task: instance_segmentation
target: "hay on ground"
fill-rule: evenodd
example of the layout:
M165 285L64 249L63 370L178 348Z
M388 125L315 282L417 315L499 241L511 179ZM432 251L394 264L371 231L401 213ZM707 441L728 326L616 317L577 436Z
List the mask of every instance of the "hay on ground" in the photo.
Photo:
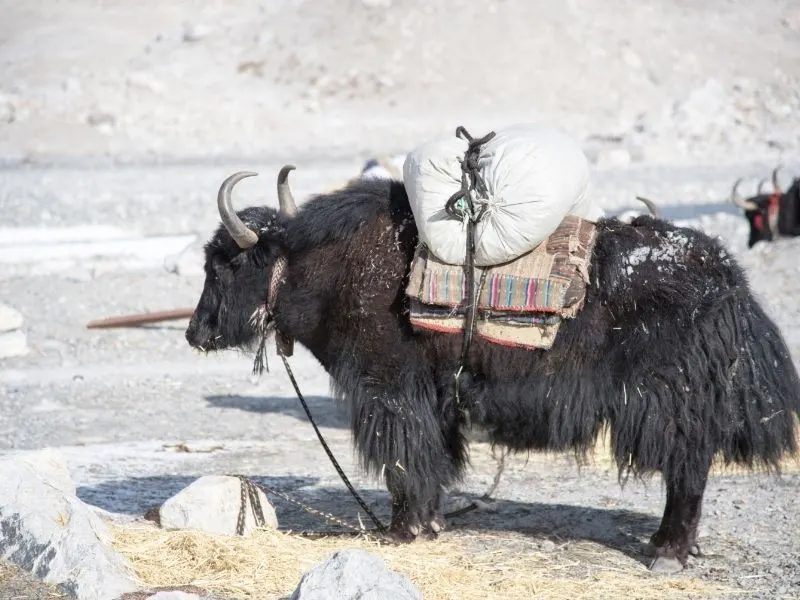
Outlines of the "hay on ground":
M407 575L427 600L474 600L496 597L514 600L538 597L554 600L599 600L624 597L673 599L717 597L736 593L735 589L681 574L669 578L652 574L639 562L621 553L590 542L571 542L552 552L541 552L535 540L521 534L485 532L476 533L450 532L436 540L401 546L386 545L367 538L332 537L312 540L290 533L259 530L246 537L215 535L192 531L165 531L149 525L116 526L114 547L129 559L142 583L154 587L194 585L221 596L258 599L281 598L290 595L305 572L341 548L361 548L381 556L389 568Z

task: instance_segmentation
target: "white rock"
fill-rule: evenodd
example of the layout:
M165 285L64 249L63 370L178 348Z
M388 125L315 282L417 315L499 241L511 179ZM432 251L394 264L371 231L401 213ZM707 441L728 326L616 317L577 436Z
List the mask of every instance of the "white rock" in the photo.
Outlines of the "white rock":
M16 310L8 306L0 304L0 333L9 332L17 330L23 326L24 320L22 314Z
M642 60L638 54L630 48L626 47L622 49L621 54L622 59L628 66L632 68L637 69L641 68L643 64Z
M0 459L0 555L48 583L58 585L78 600L110 600L137 589L129 562L107 545L112 537L105 524L87 505L70 493L64 493L63 489L74 489L74 483L66 480L67 467L54 451L40 453L14 453Z
M183 40L186 42L197 42L209 36L211 32L210 28L204 25L193 23L184 23L183 28Z
M66 495L76 496L77 488L72 478L63 456L59 451L51 448L45 448L37 451L21 452L15 455L21 463L27 465L44 481Z
M24 356L28 354L28 349L26 336L24 332L20 330L0 333L0 359L13 357Z
M147 91L155 93L161 93L163 90L163 85L154 77L148 73L140 72L136 72L128 75L126 81L128 87Z
M165 529L190 529L229 535L235 534L241 502L241 484L239 478L228 476L203 476L164 502L159 511L161 527ZM265 520L265 526L277 529L278 520L274 509L263 492L259 488L258 493L261 503ZM249 500L247 499L244 534L252 532L257 527Z
M422 600L423 596L405 575L394 572L388 569L381 558L363 550L357 549L340 550L304 574L290 600L329 600L334 598L338 600Z

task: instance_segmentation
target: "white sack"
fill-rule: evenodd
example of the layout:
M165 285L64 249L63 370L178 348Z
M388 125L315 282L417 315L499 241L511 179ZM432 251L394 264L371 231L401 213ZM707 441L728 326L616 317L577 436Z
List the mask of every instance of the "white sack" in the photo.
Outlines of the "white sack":
M595 222L604 212L588 198L589 164L578 143L562 132L546 125L522 124L496 131L495 137L481 147L479 167L488 191L488 200L472 197L477 211L481 202L487 203L486 212L475 228L475 266L488 266L508 262L530 251L547 238L569 213ZM442 261L452 264L466 264L466 223L445 213L446 201L461 188L461 164L468 142L452 134L432 140L409 153L404 163L403 176L421 241Z

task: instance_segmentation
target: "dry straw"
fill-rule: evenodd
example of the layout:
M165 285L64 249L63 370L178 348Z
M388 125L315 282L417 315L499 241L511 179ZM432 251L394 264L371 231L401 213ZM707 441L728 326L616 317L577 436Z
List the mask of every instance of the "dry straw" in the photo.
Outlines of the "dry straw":
M551 552L542 552L534 541L520 534L476 533L453 532L431 541L402 546L381 544L369 539L337 538L309 539L288 533L260 530L246 537L213 535L187 531L166 531L143 525L129 526L116 529L115 548L130 559L141 582L152 587L194 585L223 596L258 599L284 598L291 594L304 572L342 548L361 548L381 556L389 568L407 575L427 600L483 600L487 598L521 599L542 598L561 600L628 598L659 598L663 599L712 598L736 592L729 587L681 575L670 577L653 575L638 561L590 542L571 542Z

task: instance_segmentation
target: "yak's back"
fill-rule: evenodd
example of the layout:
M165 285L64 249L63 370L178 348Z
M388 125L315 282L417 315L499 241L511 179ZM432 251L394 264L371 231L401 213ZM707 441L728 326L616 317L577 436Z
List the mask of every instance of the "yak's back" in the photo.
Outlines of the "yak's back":
M682 227L643 215L627 225L615 219L604 220L598 225L601 229L595 249L590 284L598 298L613 311L641 311L656 310L665 315L694 319L715 305L726 300L736 289L747 289L747 282L743 272L725 247L717 240L698 230Z

